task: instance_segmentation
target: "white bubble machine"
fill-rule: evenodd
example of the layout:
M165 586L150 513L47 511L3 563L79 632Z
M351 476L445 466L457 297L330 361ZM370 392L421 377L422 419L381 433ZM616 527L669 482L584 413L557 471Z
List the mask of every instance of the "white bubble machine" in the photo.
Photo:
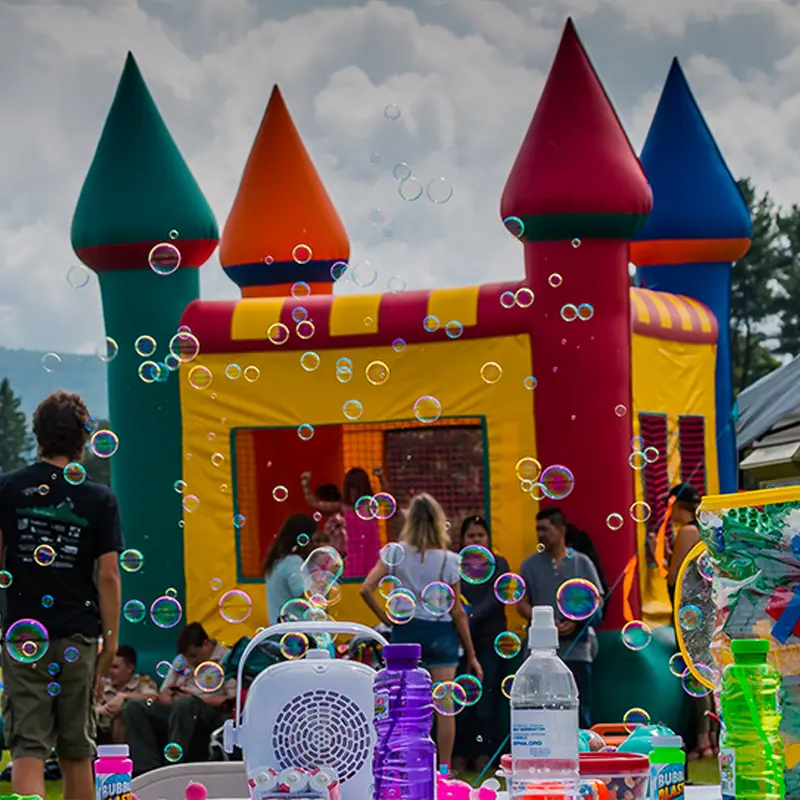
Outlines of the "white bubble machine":
M334 772L340 784L341 800L367 800L373 793L372 762L375 734L373 685L376 673L372 668L359 662L332 658L326 649L310 649L302 659L274 664L268 667L256 677L249 689L243 715L241 690L245 662L252 650L265 640L296 632L312 635L325 633L372 637L382 645L388 644L387 640L374 630L360 624L347 622L300 622L274 624L258 634L249 642L239 662L235 719L226 722L224 733L224 749L231 754L236 745L242 749L248 778L266 767L280 771L291 768L324 769Z

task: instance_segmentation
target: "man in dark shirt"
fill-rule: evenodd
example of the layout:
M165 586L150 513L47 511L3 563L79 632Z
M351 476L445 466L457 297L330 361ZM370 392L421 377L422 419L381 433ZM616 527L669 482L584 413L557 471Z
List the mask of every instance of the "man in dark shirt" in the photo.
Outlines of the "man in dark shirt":
M64 779L64 796L74 800L93 800L95 793L92 769L95 729L93 697L117 650L120 606L120 579L117 559L122 543L117 502L111 489L88 479L80 463L89 437L89 413L80 395L59 391L44 399L33 414L33 428L38 447L38 462L0 477L0 550L3 556L2 588L7 600L2 657L3 691L2 708L6 743L12 755L12 790L19 795L45 795L44 762L55 745ZM98 639L103 636L103 652L98 658Z
M470 555L462 550L462 567L461 595L468 608L470 631L477 657L484 671L483 690L480 700L459 713L457 720L457 758L464 761L461 770L470 766L479 770L485 767L498 744L498 722L502 663L495 644L496 637L507 630L505 607L494 594L494 581L509 570L508 562L503 556L494 554L494 572L485 571L486 565L479 556L475 559L479 570L470 564ZM490 545L488 524L484 518L476 515L463 519L461 531L461 546L478 545L488 549ZM459 675L470 671L465 659L459 669ZM463 577L471 574L474 580L481 579L479 583L471 582Z

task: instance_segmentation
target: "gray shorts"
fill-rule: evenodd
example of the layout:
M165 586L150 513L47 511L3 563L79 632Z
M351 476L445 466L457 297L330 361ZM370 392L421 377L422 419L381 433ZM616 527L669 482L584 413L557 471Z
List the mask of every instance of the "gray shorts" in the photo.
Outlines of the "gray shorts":
M3 646L1 659L4 688L2 699L2 709L5 741L12 758L37 758L45 761L54 746L60 758L75 761L93 758L95 750L95 736L94 681L98 648L97 640L79 636L52 640L44 656L32 664L21 663L12 658ZM78 660L68 661L64 652L70 647L78 650ZM59 666L57 674L53 675L49 669L53 663Z

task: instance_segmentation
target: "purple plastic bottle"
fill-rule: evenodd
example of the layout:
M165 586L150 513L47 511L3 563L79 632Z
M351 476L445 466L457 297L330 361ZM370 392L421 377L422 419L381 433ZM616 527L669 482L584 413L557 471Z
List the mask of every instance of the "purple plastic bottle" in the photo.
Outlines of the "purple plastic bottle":
M430 734L433 720L432 687L430 674L420 667L421 649L420 644L394 644L383 647L383 655L386 665L377 675L374 683L376 740L373 764L374 800L435 800L435 746Z

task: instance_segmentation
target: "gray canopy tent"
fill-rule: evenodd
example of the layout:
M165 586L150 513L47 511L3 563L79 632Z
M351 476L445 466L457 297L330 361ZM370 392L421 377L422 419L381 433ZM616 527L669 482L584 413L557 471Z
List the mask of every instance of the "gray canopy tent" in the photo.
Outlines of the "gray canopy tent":
M770 373L740 393L738 397L737 445L741 455L740 468L749 481L763 488L782 485L800 484L800 356Z

